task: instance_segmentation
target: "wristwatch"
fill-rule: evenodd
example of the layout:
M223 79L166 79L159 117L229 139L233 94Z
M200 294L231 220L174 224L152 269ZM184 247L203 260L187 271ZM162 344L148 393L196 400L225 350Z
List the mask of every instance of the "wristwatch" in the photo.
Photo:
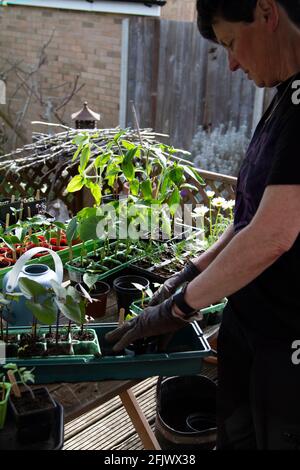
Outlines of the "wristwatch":
M186 290L187 287L189 283L187 281L183 286L181 290L177 293L173 295L173 301L179 309L184 315L185 318L189 318L196 314L198 310L196 310L187 304L184 298Z

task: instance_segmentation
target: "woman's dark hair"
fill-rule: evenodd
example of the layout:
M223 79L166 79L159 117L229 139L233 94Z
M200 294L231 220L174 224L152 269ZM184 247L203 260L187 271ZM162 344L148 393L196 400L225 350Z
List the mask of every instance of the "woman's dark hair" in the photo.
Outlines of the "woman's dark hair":
M254 21L254 11L258 0L197 0L198 22L198 27L201 34L204 38L216 41L216 38L212 26L216 18L221 18L228 21L235 22L243 22L250 23ZM300 25L300 0L276 0L286 11L289 17L296 25Z

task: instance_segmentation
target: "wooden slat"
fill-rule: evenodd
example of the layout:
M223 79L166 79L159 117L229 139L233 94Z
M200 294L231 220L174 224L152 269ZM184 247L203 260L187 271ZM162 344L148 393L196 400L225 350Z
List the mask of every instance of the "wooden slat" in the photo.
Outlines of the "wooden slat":
M68 433L70 426L77 422L81 423L81 419L77 419L65 427L66 431L64 450L141 450L144 448L141 441L134 428L119 398L117 397L92 412L87 413L84 419L84 426L78 426L76 434ZM138 401L141 408L153 431L156 412L156 382L157 378L150 378L133 388L138 396ZM215 381L217 380L217 371L215 365L204 364L201 373ZM87 426L90 417L90 426ZM143 386L147 388L144 391ZM98 418L95 420L97 414Z
M91 425L98 422L109 414L120 408L121 404L120 400L116 397L104 404L100 406L95 408L79 417L71 421L65 425L65 438L68 439L82 431ZM154 377L144 381L133 387L133 391L137 397L146 392L154 386L155 386L158 378Z
M75 449L77 450L100 449L111 449L120 444L129 436L135 434L135 430L124 408L120 406L117 410L107 416L99 422L94 424L70 439L65 440L65 444L64 449L69 450ZM139 403L144 414L147 420L151 420L155 414L156 404L155 400L156 384L155 380L151 389L148 390L138 398Z
M228 68L227 52L222 48L212 45L200 36L196 23L175 21L161 20L159 25L160 29L159 34L153 25L153 20L146 18L131 18L129 25L130 42L128 62L128 73L129 77L128 92L128 105L132 98L136 105L141 125L152 127L153 112L156 108L155 130L169 135L171 144L178 148L191 149L192 140L199 125L216 127L221 124L226 126L230 123L237 128L245 123L250 134L252 125L253 109L255 90L254 86L241 71L231 74ZM155 81L154 75L157 68L156 63L160 64L157 82L157 96L156 107L151 106L151 98L155 92L153 88ZM133 123L129 111L127 117L127 125Z
M141 410L138 402L136 398L131 390L126 390L120 394L121 400L133 424L135 429L139 435L142 442L145 450L160 450L160 446L155 436L152 431L146 418Z

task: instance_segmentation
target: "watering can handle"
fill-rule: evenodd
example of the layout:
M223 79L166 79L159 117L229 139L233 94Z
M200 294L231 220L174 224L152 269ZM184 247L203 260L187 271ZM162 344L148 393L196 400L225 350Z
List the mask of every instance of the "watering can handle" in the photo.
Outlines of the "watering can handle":
M42 247L36 247L29 250L22 255L17 261L14 266L11 270L8 275L6 287L6 292L10 293L14 291L18 281L19 275L26 262L31 259L35 255L39 253L47 251L52 257L54 261L56 276L57 274L57 282L61 285L63 278L63 265L61 260L57 253L50 249Z

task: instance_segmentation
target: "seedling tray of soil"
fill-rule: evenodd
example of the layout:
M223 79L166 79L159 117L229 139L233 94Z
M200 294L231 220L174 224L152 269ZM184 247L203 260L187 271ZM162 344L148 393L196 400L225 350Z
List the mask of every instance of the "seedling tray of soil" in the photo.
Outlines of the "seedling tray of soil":
M38 337L38 341L35 342L33 338L30 334L31 330L27 328L20 329L20 328L9 328L9 336L14 336L15 340L22 338L22 344L16 342L7 344L6 347L7 357L9 357L11 362L17 362L24 359L31 361L37 359L44 361L48 361L50 357L57 359L67 356L86 359L101 356L101 352L98 337L94 329L88 328L83 328L83 337L80 332L80 328L71 328L71 336L66 333L66 328L62 327L58 330L58 336L56 342L56 335L54 331L49 334L49 327L40 327ZM26 337L28 341L26 344Z
M193 322L181 330L175 333L165 352L141 354L136 356L125 354L114 355L111 345L106 342L104 334L118 327L117 323L93 324L102 353L102 358L90 355L81 355L23 359L12 359L18 366L35 367L35 375L36 383L71 382L97 381L105 379L118 380L145 378L155 375L171 376L190 375L197 374L201 372L203 358L211 354L211 350L197 323Z

